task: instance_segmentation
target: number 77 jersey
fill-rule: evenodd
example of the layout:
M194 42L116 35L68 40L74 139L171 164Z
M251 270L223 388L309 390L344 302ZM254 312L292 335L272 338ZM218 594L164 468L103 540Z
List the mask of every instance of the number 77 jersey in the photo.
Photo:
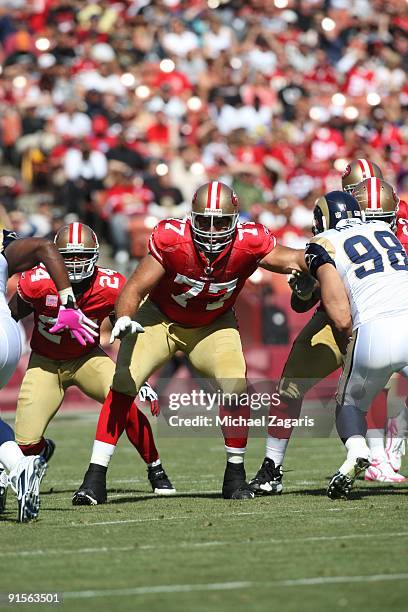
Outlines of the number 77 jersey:
M190 220L169 219L159 223L152 234L149 243L149 253L165 268L165 274L149 295L150 299L169 320L187 327L199 327L210 324L221 315L232 307L247 278L255 271L259 263L276 245L276 240L263 225L256 223L238 223L236 232L232 242L212 262L207 260L203 253L196 247L192 237Z
M317 269L326 262L336 267L345 285L351 306L354 329L372 320L408 313L408 257L402 245L387 223L376 220L366 222L356 219L338 222L336 228L325 231L314 237L306 247L305 257L312 275L316 276Z
M18 282L17 291L21 299L30 304L34 312L34 327L31 342L31 347L33 351L45 357L55 360L67 360L79 358L94 349L94 344L88 344L84 347L77 342L71 335L69 331L63 331L57 334L50 334L49 330L54 324L60 305L58 292L52 280L44 267L40 265L22 274ZM84 314L98 324L98 331L103 320L114 312L114 305L117 298L126 281L125 277L119 273L112 270L96 267L89 284L84 292L77 297L78 306ZM99 343L99 335L95 340L95 344Z

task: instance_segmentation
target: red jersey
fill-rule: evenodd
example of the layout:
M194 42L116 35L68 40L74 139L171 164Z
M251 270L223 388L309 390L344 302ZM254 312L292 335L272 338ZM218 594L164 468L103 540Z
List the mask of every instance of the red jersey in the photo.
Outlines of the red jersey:
M34 308L34 328L31 340L31 347L33 351L45 357L55 360L68 360L78 358L90 352L99 341L99 335L95 340L95 344L80 345L68 330L55 334L50 334L48 330L53 326L61 303L57 289L45 268L41 265L23 273L20 277L17 288L19 296ZM103 320L113 312L115 302L126 281L124 276L115 271L97 267L91 284L83 294L77 297L77 304L84 314L100 326Z
M233 306L239 293L243 287L247 278L257 269L259 262L276 246L276 239L262 224L250 222L239 223L231 244L222 251L212 263L207 261L203 253L197 249L193 240L190 220L169 219L160 222L153 231L149 243L149 252L165 268L166 273L150 293L150 299L170 320L188 327L198 327L210 324Z
M408 255L408 203L401 199L396 210L396 235L399 240L402 244Z

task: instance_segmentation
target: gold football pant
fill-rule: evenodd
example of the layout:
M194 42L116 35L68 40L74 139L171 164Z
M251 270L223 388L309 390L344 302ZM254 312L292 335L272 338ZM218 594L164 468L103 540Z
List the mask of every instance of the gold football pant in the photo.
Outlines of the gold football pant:
M202 376L216 380L223 393L243 393L246 389L246 366L236 320L232 311L223 314L211 324L196 328L182 326L169 320L152 302L146 300L137 312L137 320L145 329L144 333L125 336L120 345L112 388L117 391L135 397L140 388L150 375L167 361L180 349Z
M100 347L96 347L84 357L65 361L57 361L43 357L33 352L30 358L28 368L23 380L18 399L16 416L15 431L17 443L23 445L34 444L40 441L50 421L58 410L63 400L67 388L75 386L82 390L86 395L99 403L103 403L105 398L109 391L115 368L115 364L110 358Z
M301 400L304 396L313 386L339 368L342 364L342 356L333 334L331 323L325 312L318 310L313 316L296 338L294 342L283 371L279 385L279 392L282 398L289 400Z

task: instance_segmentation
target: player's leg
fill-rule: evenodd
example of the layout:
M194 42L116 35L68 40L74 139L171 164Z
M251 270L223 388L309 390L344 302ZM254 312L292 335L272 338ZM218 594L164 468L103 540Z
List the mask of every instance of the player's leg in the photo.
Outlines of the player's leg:
M46 469L46 461L40 457L25 457L15 441L13 431L10 426L0 419L0 462L8 473L7 482L16 494L18 502L18 521L25 522L38 517L40 500L39 492L40 484ZM4 387L10 379L16 368L21 355L21 338L17 324L9 317L1 317L0 322L0 389ZM3 499L0 505L4 510L6 486L2 486Z
M147 465L149 474L159 472L159 468L165 475L155 444L152 429L146 416L133 403L127 414L122 411L113 416L107 409L101 411L98 422L88 475L91 471L94 475L95 485L93 486L94 498L98 504L106 500L106 472L121 431L125 428L129 439ZM115 370L115 364L112 360L101 348L99 346L78 362L72 381L77 386L88 396L102 404L109 391ZM157 480L155 488L157 494L161 494L162 489L168 494L175 491L167 477L167 483L163 477L160 482ZM74 500L79 494L75 493Z
M271 406L269 424L266 443L265 458L257 473L250 483L258 495L269 494L280 494L283 489L282 477L284 459L293 428L273 425L289 418L294 419L299 417L304 396L313 386L339 368L342 362L342 357L326 314L322 311L317 311L299 334L295 340L285 365L278 387L280 402L278 406Z
M32 352L29 362L19 393L17 404L15 425L16 439L25 456L42 455L48 462L54 451L55 445L53 441L43 438L49 423L57 412L64 398L63 380L59 372L60 363L44 357Z
M115 443L123 432L128 421L129 412L139 389L155 370L165 363L176 351L175 342L169 336L167 331L168 323L167 319L147 300L138 311L138 320L145 329L144 333L125 337L121 342L111 387L104 401L98 423L97 430L109 430ZM91 462L81 486L76 493L73 502L78 496L78 503L90 504L87 498L76 494L86 490L96 488L94 472L98 472L96 479L101 492L106 491L106 469L99 469L98 465ZM95 499L91 503L102 503Z
M385 388L376 397L371 405L366 417L367 423L367 443L370 450L371 463L365 474L365 481L375 481L387 483L401 483L406 481L406 478L395 470L388 457L386 452L386 448L384 439L387 422L387 402L388 394L392 379L399 375L394 374L388 382Z
M342 440L347 450L347 458L336 473L330 480L327 493L331 499L342 498L347 498L357 476L370 465L370 452L365 439L367 430L366 413L373 400L380 390L384 388L393 371L393 358L389 351L386 340L389 326L381 320L363 325L354 333L352 342L349 344L344 367L339 383L337 395L336 425L339 436Z
M406 447L406 439L408 435L408 407L406 401L396 414L388 419L386 425L386 435L385 450L388 461L394 471L398 473L401 467L402 458L405 453ZM400 379L400 373L390 378L390 385L389 400L391 404L393 399L398 393L398 382Z
M239 396L247 391L246 378L246 366L235 316L230 311L218 319L211 325L194 330L187 330L181 335L187 345L185 351L192 365L199 371L201 375L214 381L218 388L226 398L232 398L232 402L226 401L220 408L220 416L223 422L222 428L227 456L227 462L224 477L222 492L224 498L241 499L249 499L255 496L246 482L244 462L248 433L248 428L246 424L234 425L229 424L230 419L240 419L244 424L249 416L249 406L239 404Z

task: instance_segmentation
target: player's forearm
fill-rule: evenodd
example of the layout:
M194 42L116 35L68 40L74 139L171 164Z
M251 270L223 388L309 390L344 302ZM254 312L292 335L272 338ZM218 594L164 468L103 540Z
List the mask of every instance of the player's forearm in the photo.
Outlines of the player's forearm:
M300 249L294 249L280 245L278 245L260 261L259 266L272 272L287 274L290 274L294 271L309 273L305 262L304 255L304 251Z
M115 305L115 311L117 320L118 319L123 316L127 316L131 318L134 318L139 308L141 302L145 296L141 292L138 287L134 284L130 280L125 286L120 295Z
M9 245L5 251L5 256L8 262L9 275L25 271L41 263L43 263L55 284L58 291L60 291L71 287L66 267L62 256L59 252L55 245L51 242L42 238L26 238L15 241Z

